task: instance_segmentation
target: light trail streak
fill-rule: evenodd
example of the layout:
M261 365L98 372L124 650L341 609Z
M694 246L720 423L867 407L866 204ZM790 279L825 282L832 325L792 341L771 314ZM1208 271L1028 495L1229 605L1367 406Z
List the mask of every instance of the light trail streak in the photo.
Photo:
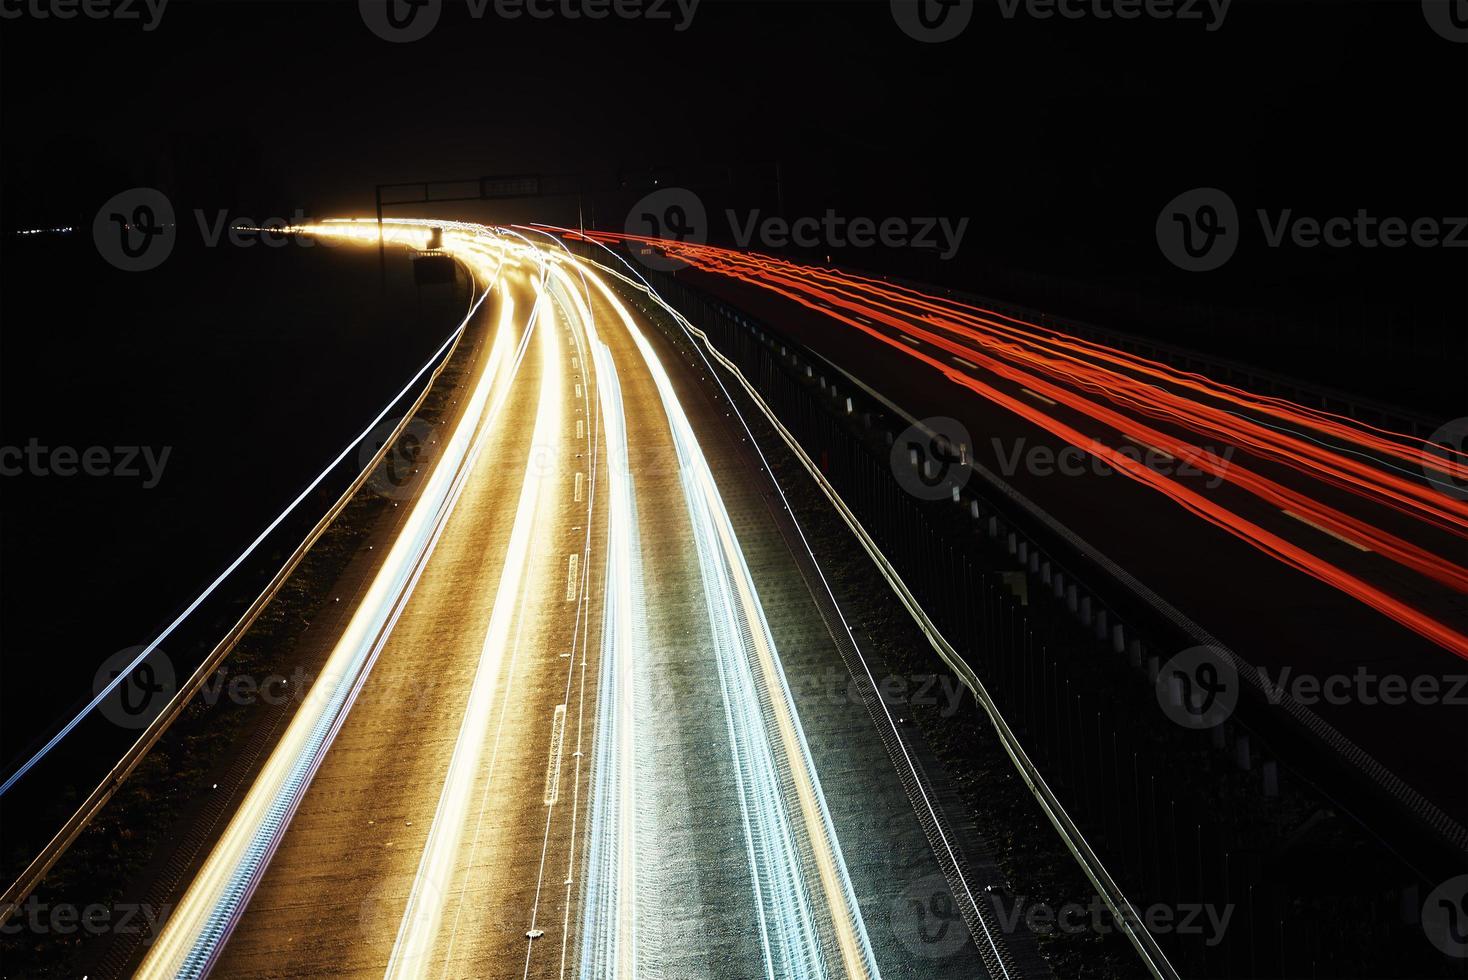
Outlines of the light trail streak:
M619 539L617 554L608 553L607 561L622 566L617 572L618 582L628 582L631 595L640 596L640 552L635 523L635 500L630 483L620 482L630 475L625 467L629 461L625 437L625 418L621 413L620 386L609 398L600 395L586 407L593 415L591 430L590 476L578 610L565 698L569 704L575 667L574 660L579 639L581 683L579 689L577 732L570 823L572 831L568 836L562 936L558 976L566 977L571 945L572 894L576 879L577 822L581 807L580 791L585 707L585 684L589 645L591 601L588 592L592 538L592 517L596 496L600 435L604 404L614 403L618 408L614 424L621 435L620 446L610 454L617 465L607 467L623 490L618 512L629 528L627 539ZM563 265L556 263L550 277L551 290L564 312L578 353L572 359L572 368L579 368L590 346L595 366L595 352L601 348L590 303L590 292L580 268L572 264L576 277L567 274ZM588 901L588 907L612 908L611 918L618 925L609 931L601 918L601 931L582 943L583 956L582 975L587 974L586 951L595 943L603 950L591 968L603 976L614 974L618 968L637 969L636 937L617 933L636 924L626 911L618 912L619 900L603 898L599 904ZM615 816L598 826L599 838L588 828L594 842L588 845L588 890L597 886L598 877L608 880L614 871L620 872L621 855L609 861L606 839L618 837L618 829L607 830L606 823L618 824L626 809L604 799L600 807L612 809ZM623 776L631 748L624 739L615 754L622 762L613 761ZM623 696L634 696L630 669L618 679L623 682ZM551 816L548 811L542 851L542 874L548 845ZM528 979L535 942L527 944L524 976ZM583 473L576 472L575 501L581 501ZM619 600L619 615L636 612L639 604L626 605ZM621 584L604 583L604 594L621 593ZM540 884L532 914L532 929L535 925L540 902ZM559 239L546 235L553 246L570 254ZM609 707L599 717L602 725L617 709ZM619 960L620 949L633 949L633 956ZM584 437L582 420L577 419L577 440ZM608 357L606 367L610 368L612 384L618 382ZM635 621L634 637L642 635L640 621ZM525 236L510 230L513 236L533 245ZM626 868L629 875L635 875L635 865ZM612 611L603 605L603 618ZM593 806L592 817L597 818L598 808Z
M694 432L659 358L616 293L594 272L586 274L617 313L654 380L677 447L684 491L697 543L722 684L731 743L741 784L741 802L769 976L826 977L832 967L824 961L814 909L800 868L796 828L788 813L777 750L791 781L804 835L814 858L816 876L835 937L842 976L874 979L880 976L815 768L762 606L728 514Z
M588 313L584 319L595 368L606 443L608 486L608 534L600 668L602 680L598 693L593 786L587 848L588 869L583 902L581 977L587 980L631 980L638 975L636 776L636 663L642 656L644 636L638 599L641 595L640 549L621 387L609 348L602 342Z
M634 239L657 245L684 261L723 274L738 275L740 269L804 278L836 292L818 291L820 306L829 299L850 310L853 297L865 296L889 313L954 326L953 321L989 328L1021 343L1074 352L1169 383L1173 383L1206 397L1217 399L1350 441L1360 441L1368 447L1415 465L1432 467L1449 476L1468 477L1468 450L1439 444L1437 454L1426 450L1421 440L1343 416L1303 406L1278 397L1263 396L1110 347L1069 335L1060 331L960 301L929 296L913 288L835 270L808 267L762 255L676 242L592 231L587 237L600 240ZM972 340L993 339L970 332Z
M499 333L455 431L431 470L399 534L327 660L319 681L294 716L270 757L139 968L138 977L201 977L208 973L258 883L336 732L341 726L446 525L476 459L506 399L529 338L529 329L516 345L509 331Z
M0 797L6 793L105 700L185 621L198 609L321 484L382 422L395 405L399 404L457 341L487 295L497 275L498 269L486 281L485 290L461 323L366 427L305 487L197 597L98 692L38 750L0 784Z
M920 322L952 333L1014 363L1040 368L1059 380L1102 395L1116 403L1180 425L1211 439L1230 442L1333 486L1380 503L1463 537L1468 534L1468 504L1437 492L1442 480L1431 474L1468 476L1468 467L1449 458L1448 451L1428 452L1424 444L1402 445L1409 437L1393 433L1390 439L1380 438L1385 431L1359 422L1353 430L1340 418L1276 398L1240 397L1240 389L1200 381L1205 379L1092 343L1068 340L1063 334L1010 318L974 316L934 302L910 300L911 312L894 295L911 295L866 279L802 270L804 275L776 277L775 281L799 285L797 279L811 278L834 284L857 282L866 284L861 292L885 312L882 322L898 328L914 315ZM1296 426L1326 432L1339 441L1361 443L1366 451L1336 446L1277 424L1258 422L1239 409L1280 417ZM1225 403L1221 409L1127 374L1127 369ZM1426 486L1398 463L1411 462L1429 477ZM1371 451L1394 458L1397 462L1375 458ZM1367 466L1363 459L1395 473ZM1094 356L1101 368L1083 359ZM823 289L816 289L816 296L830 295ZM851 299L839 305L850 310Z
M528 577L526 573L540 499L556 474L536 463L541 447L551 444L562 427L560 352L553 329L537 326L544 310L542 287L536 283L536 302L525 331L538 334L542 364L541 385L535 428L513 526L489 622L451 759L385 975L403 980L429 976L433 949L442 925L446 895L458 861L475 785L481 776L482 751L490 725L496 691L519 601ZM513 303L505 296L499 332L501 336L513 329Z
M945 378L1098 456L1124 475L1166 495L1186 509L1267 554L1347 594L1459 656L1468 658L1467 636L1315 554L1268 531L1177 481L1140 467L1056 417L1024 405L987 384L905 344L867 322L868 317L890 329L910 333L959 359L1016 382L1039 397L1113 428L1130 441L1158 448L1347 540L1356 542L1455 591L1468 591L1468 569L1349 514L1102 405L1082 392L1097 393L1113 403L1246 448L1265 458L1460 537L1468 536L1468 504L1437 493L1424 483L1399 477L1391 462L1369 467L1352 449L1336 447L1172 391L1152 381L1174 384L1190 393L1282 420L1451 477L1468 475L1462 452L1431 453L1402 435L1273 398L1261 397L1031 324L875 280L724 249L598 232L585 237L609 242L631 237L646 242L703 271L729 276L770 291L844 323L939 371ZM1041 375L1080 389L1064 388Z

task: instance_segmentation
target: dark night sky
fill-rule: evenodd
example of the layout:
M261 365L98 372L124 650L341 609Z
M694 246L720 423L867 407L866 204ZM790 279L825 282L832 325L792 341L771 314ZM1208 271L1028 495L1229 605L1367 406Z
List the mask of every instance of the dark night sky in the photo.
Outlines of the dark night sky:
M958 256L946 263L914 250L836 252L836 262L918 278L1203 348L1450 418L1467 414L1465 249L1265 249L1257 232L1219 272L1185 273L1166 262L1153 235L1159 210L1179 192L1205 185L1227 190L1241 211L1440 218L1468 214L1468 47L1433 33L1417 0L1376 3L1234 0L1218 31L1197 22L1005 19L1000 0L976 0L973 21L957 41L920 45L897 28L887 2L703 0L688 31L665 23L473 20L455 0L426 40L392 46L366 29L354 0L310 3L171 0L156 31L118 22L0 20L0 230L78 223L82 234L37 249L0 235L0 292L10 300L0 332L1 442L35 435L88 446L111 424L122 440L179 446L178 481L131 512L93 485L5 488L37 503L5 543L5 661L31 657L7 682L14 701L30 700L27 678L47 676L53 647L80 663L77 685L53 684L62 704L83 689L96 663L189 596L261 519L251 511L230 529L202 510L214 533L192 540L172 504L210 506L211 474L235 472L187 431L190 413L170 409L208 367L254 449L253 414L308 410L313 434L341 386L324 367L318 384L260 381L278 344L289 358L291 320L258 330L248 314L316 287L287 256L197 254L150 279L105 267L85 233L101 202L129 186L152 185L168 193L183 225L192 209L254 217L369 213L374 183L526 172L585 173L596 224L620 229L629 204L648 188L733 170L733 187L701 189L711 214L775 206L772 162L780 162L785 214L970 219ZM465 218L573 220L574 200L558 198L460 212ZM257 361L234 358L220 336L211 284L224 281L235 328L222 332ZM265 425L269 438L314 460L312 445ZM390 344L331 360L346 372ZM64 583L90 599L81 629ZM284 492L260 490L254 503L266 509ZM0 0L4 10L46 0ZM22 718L25 734L50 728ZM57 526L72 537L40 541Z
M1175 308L1202 305L1242 319L1263 308L1317 331L1339 325L1404 338L1416 357L1456 354L1464 320L1465 250L1244 249L1224 272L1202 276L1176 271L1158 254L1152 226L1163 203L1187 188L1211 185L1227 190L1247 216L1257 207L1316 215L1440 216L1465 214L1468 48L1433 33L1417 0L1370 4L1235 0L1216 32L1197 21L1004 18L999 0L975 0L974 20L957 41L920 45L898 30L886 1L801 3L703 0L686 32L666 22L472 19L466 0L444 0L444 17L424 41L389 45L367 30L354 3L172 1L156 31L121 23L7 21L2 26L5 226L77 220L117 190L140 183L164 187L179 205L248 215L365 213L374 182L511 172L578 171L604 182L666 166L676 180L699 168L735 166L741 189L709 199L710 210L773 206L769 161L782 162L786 214L937 215L972 219L957 260L937 264L928 253L838 255L851 264L911 274L1118 325L1125 310L1156 331ZM473 216L569 220L574 213L565 199ZM598 223L619 228L631 195L589 202Z

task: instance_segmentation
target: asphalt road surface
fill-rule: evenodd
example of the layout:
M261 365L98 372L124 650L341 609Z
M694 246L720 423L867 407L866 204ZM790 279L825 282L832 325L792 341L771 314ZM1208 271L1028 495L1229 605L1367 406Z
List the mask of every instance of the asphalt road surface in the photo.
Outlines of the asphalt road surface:
M776 524L730 421L669 346L594 270L551 243L470 226L449 227L443 243L493 286L475 324L488 340L453 414L430 439L401 530L373 579L357 592L316 696L307 699L142 964L139 975L586 977L988 977L997 939L970 936L956 910L974 897L941 856L950 843L925 834L890 750L897 726L861 696L812 580ZM426 229L398 221L392 237L422 247ZM315 231L364 239L369 228L343 224Z
M686 243L652 245L689 263L677 275L803 343L914 417L956 419L973 462L989 470L1241 656L1270 684L1307 698L1309 707L1461 827L1468 823L1468 763L1460 749L1468 732L1468 459L1423 450L1423 442L1277 400L1256 398L1095 345L1070 346L1070 339L1032 323L859 275ZM1117 461L1106 452L1129 454L1136 464ZM608 242L626 237L595 233Z

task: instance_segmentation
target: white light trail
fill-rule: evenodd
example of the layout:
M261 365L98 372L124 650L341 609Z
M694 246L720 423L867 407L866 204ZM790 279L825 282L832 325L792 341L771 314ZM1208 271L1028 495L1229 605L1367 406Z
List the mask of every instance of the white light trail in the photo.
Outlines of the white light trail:
M591 816L587 851L589 864L584 895L581 978L632 980L638 974L636 772L636 665L645 656L641 611L640 547L621 388L610 352L597 333L593 319L573 287L568 290L570 304L588 331L606 439L608 486L608 536Z
M492 717L494 700L519 598L524 587L539 501L555 475L549 467L536 465L536 454L561 431L561 392L560 350L553 330L542 326L538 332L542 362L541 384L535 429L510 539L482 649L443 786L385 976L410 980L429 975L434 945L438 938L444 915L444 900L458 859L475 786L481 775L481 757ZM536 284L537 301L526 331L535 332L544 308L542 287ZM505 297L500 334L512 327L512 302Z
M258 883L310 781L347 714L429 558L508 393L528 342L529 329L516 345L511 331L500 331L453 435L446 443L411 510L403 528L332 651L316 685L298 710L239 808L145 958L136 977L201 977L208 973Z
M833 968L824 961L815 911L798 858L797 834L801 831L814 856L820 893L834 932L842 976L875 979L880 976L820 784L772 636L731 521L694 432L659 358L616 293L593 270L586 273L618 314L656 384L677 448L685 495L697 543L715 644L746 826L746 842L754 877L769 976L826 977ZM787 770L800 819L797 831L780 776Z

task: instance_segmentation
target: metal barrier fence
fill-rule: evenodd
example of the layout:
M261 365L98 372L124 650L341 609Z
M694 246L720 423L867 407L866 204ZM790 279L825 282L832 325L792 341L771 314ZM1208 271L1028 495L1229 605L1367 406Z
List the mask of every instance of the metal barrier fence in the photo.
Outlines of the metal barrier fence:
M938 502L917 500L899 487L889 458L893 430L906 424L830 364L768 326L664 273L643 274L666 301L706 333L718 351L735 364L859 518L925 611L973 671L1136 910L1164 909L1177 918L1156 939L1184 977L1368 976L1374 965L1362 948L1425 951L1423 935L1404 913L1427 880L1374 840L1373 834L1416 834L1432 854L1452 853L1454 825L1435 826L1441 816L1415 811L1356 766L1331 730L1242 704L1233 720L1208 732L1186 732L1161 719L1152 691L1160 660L1199 641L1200 633L1136 583L1115 582L1103 557L1069 552L1063 534L1031 520L998 489L979 484ZM1353 865L1345 899L1336 880L1312 893L1307 856L1291 854L1291 832L1322 821L1341 822L1337 799L1373 822L1371 830L1345 819ZM1221 937L1179 927L1181 917L1207 907L1231 915ZM1427 955L1427 971L1453 968Z

